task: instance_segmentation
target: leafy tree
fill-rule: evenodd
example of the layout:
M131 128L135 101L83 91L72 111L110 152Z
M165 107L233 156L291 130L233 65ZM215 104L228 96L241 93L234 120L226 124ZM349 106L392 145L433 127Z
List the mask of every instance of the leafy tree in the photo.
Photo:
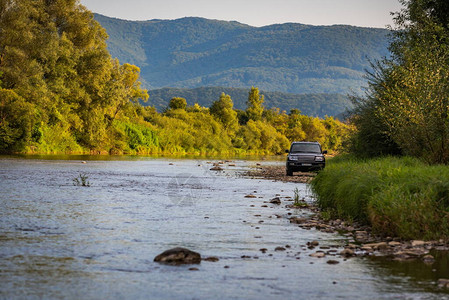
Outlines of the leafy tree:
M27 102L13 91L12 90L0 89L0 152L15 151L22 149L24 146L23 144L31 138L34 120L34 106Z
M361 133L366 137L372 132L372 137L380 138L384 145L394 145L389 142L390 138L406 154L417 156L434 163L449 163L449 157L449 104L447 96L449 91L449 49L448 10L441 11L441 8L447 7L447 1L441 0L410 0L401 2L407 8L396 14L395 21L397 26L391 46L392 57L376 64L375 71L369 74L369 89L366 98L360 102L364 105L358 107L360 117L356 117L362 129ZM374 121L380 123L371 129L366 126ZM373 116L372 120L368 119Z
M171 99L169 103L169 109L176 110L174 109L178 109L185 110L187 106L187 104L186 99L179 97L175 97Z
M303 131L302 127L301 118L301 114L300 110L296 109L292 109L290 112L287 123L288 124L288 128L286 132L286 136L291 142L296 141L301 141L305 140L307 134Z
M263 102L264 104L264 97L263 95L259 95L259 91L258 88L252 87L248 97L247 106L246 112L249 120L257 121L262 119L262 115L264 110Z
M235 131L238 126L237 112L233 108L233 102L230 96L222 93L219 100L213 102L212 106L210 108L210 113L218 119L223 124L225 129L229 129L231 131Z
M0 73L3 88L14 92L17 96L14 101L23 101L34 106L33 113L37 116L28 120L40 120L31 126L35 132L39 132L39 139L33 139L34 134L21 137L21 149L15 147L15 151L25 151L32 148L38 151L47 151L52 147L57 151L66 151L79 150L79 145L94 151L107 148L116 137L111 125L114 119L118 117L120 112L125 110L130 114L130 101L134 101L138 98L148 99L146 91L140 89L138 79L139 71L137 67L126 64L122 66L116 61L112 60L106 46L107 33L93 18L93 15L75 0L60 1L52 0L26 0L22 1L2 0L0 4ZM10 115L6 121L10 124L15 123ZM58 138L68 136L65 143Z

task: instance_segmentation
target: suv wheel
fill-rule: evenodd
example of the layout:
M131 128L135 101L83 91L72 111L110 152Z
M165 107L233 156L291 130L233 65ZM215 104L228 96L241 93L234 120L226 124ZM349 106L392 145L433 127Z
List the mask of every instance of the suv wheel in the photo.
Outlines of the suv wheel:
M288 176L293 176L293 172L288 168L287 167L286 174Z

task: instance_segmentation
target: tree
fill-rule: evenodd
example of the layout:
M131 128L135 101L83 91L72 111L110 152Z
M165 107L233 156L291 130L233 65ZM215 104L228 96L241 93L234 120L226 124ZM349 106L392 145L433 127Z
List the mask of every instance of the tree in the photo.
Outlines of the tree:
M213 102L210 108L210 113L219 120L223 124L224 128L234 132L237 129L238 125L237 112L233 108L233 102L230 96L222 93L219 100Z
M179 97L175 97L171 99L169 103L169 109L176 110L174 109L178 109L185 110L187 106L187 104L186 99Z
M301 114L300 110L296 109L292 109L288 117L288 128L286 132L286 136L289 140L290 142L297 141L304 141L306 138L306 134L303 130L302 127L301 118Z
M264 97L263 95L259 95L259 91L258 88L252 87L248 97L247 106L246 112L249 120L257 121L262 119L262 115L264 110L263 102L264 104Z
M26 142L32 137L32 132L34 120L34 109L33 105L25 101L13 91L0 88L0 152L14 151L21 150Z
M126 64L122 66L111 58L106 46L107 32L93 19L93 14L75 0L25 0L21 1L9 0L0 0L0 79L4 90L12 92L18 97L11 98L14 103L6 104L2 101L0 109L6 111L11 107L27 107L31 105L36 118L29 118L29 122L36 120L31 126L35 132L41 132L39 140L32 139L33 135L14 135L21 140L22 149L15 147L14 151L21 151L28 147L54 147L61 151L71 151L72 144L78 149L77 143L91 150L106 149L116 137L110 126L121 110L127 107L130 101L136 102L137 98L147 99L147 92L140 89L138 81L139 71L137 67ZM59 135L70 137L71 141L65 149L59 149L59 140L52 138ZM5 121L9 124L17 123L10 114Z
M449 101L447 97L449 90L449 32L448 27L449 11L440 8L447 8L448 4L445 0L405 0L401 2L406 8L395 15L396 29L393 34L393 41L390 46L391 57L373 65L375 70L368 74L369 88L364 99L359 101L357 121L362 133L367 137L372 133L372 137L379 138L384 145L397 145L406 154L423 158L429 162L436 163L449 163ZM369 125L373 122L377 123L370 130Z

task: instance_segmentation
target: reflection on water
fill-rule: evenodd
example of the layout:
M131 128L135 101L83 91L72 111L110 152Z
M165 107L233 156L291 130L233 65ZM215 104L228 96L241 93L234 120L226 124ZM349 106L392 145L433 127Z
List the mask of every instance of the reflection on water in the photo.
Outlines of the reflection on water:
M344 237L337 235L302 229L288 222L285 207L263 203L278 194L282 197L293 196L296 186L309 202L311 196L306 185L239 177L239 172L248 168L255 161L235 160L235 166L226 166L224 172L212 172L204 159L135 158L123 160L88 160L83 156L77 160L0 158L0 298L139 299L196 299L229 298L264 299L281 298L366 298L414 298L441 299L449 295L435 286L435 280L441 277L448 277L447 254L440 253L441 257L437 264L428 266L420 262L401 263L377 259L350 259L346 261L336 256L329 258L339 260L339 265L328 265L325 259L311 258L305 244L316 239L322 246L343 245ZM204 256L218 256L219 262L202 262L198 271L189 271L190 266L173 267L154 263L153 258L162 251L175 246L183 246L199 252ZM72 180L82 174L87 175L92 187L74 186ZM277 246L287 246L287 251L273 251ZM244 198L249 193L255 194L258 198ZM283 163L279 161L263 161L264 164ZM305 212L290 210L293 215ZM268 249L266 253L260 252L261 247Z

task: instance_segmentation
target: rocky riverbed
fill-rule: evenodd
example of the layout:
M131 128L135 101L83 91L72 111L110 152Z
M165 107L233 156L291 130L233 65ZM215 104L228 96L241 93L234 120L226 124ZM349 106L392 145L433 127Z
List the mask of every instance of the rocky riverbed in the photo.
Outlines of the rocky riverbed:
M316 174L311 172L298 172L293 176L286 176L285 166L271 165L266 165L260 164L252 169L244 173L245 176L256 178L261 178L274 180L278 181L289 182L305 183L309 183Z
M133 299L151 298L158 299L210 299L215 298L244 299L293 299L299 296L311 299L449 299L447 255L437 249L446 246L440 242L379 240L366 228L336 220L327 222L313 205L313 195L300 174L284 180L283 163L278 160L238 160L208 163L198 159L162 159L135 157L121 160L83 157L77 160L8 158L0 159L0 216L0 299L22 299L35 295L47 298L82 298ZM265 171L268 165L275 177L261 176L241 176L244 171ZM88 177L90 186L74 185L73 179L81 175ZM401 251L405 260L398 261L388 253ZM222 169L213 171L214 163Z
M339 219L335 220L325 219L318 208L312 203L307 203L302 200L296 202L290 197L277 197L264 203L275 203L285 207L286 211L285 217L289 219L290 223L307 230L313 229L329 233L337 233L347 237L347 241L342 250L341 245L329 246L321 246L318 241L314 241L302 246L310 257L314 257L318 259L328 259L328 264L337 264L341 261L334 258L339 257L345 260L357 257L382 257L389 260L398 261L406 261L419 260L426 264L431 265L435 262L435 258L433 254L437 252L449 253L449 242L444 240L433 241L411 240L402 240L398 238L381 236L372 233L369 226L365 226L353 222L349 223ZM284 166L266 166L260 165L250 171L246 172L246 176L271 180L288 182L309 183L315 175L315 173L297 173L293 176L286 176ZM437 282L440 287L449 288L449 280L440 278ZM301 217L294 216L288 211L293 210L301 210L307 212L300 214Z

